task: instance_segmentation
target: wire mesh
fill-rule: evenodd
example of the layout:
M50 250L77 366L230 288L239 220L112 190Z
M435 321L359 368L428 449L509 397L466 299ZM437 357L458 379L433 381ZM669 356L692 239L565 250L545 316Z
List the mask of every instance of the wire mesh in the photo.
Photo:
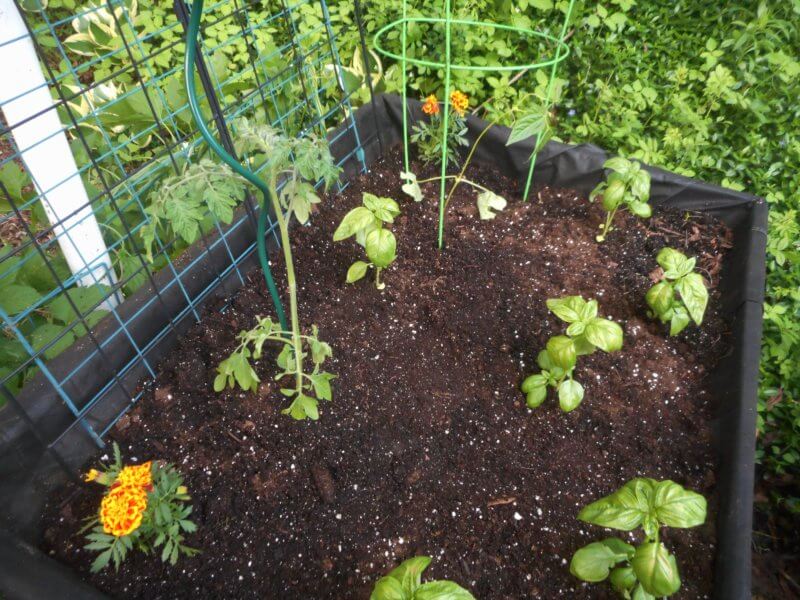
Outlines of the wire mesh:
M0 41L0 47L32 41L53 100L47 110L56 112L63 128L52 136L66 135L78 169L72 176L81 180L89 201L70 213L51 220L42 206L58 194L58 185L41 187L25 162L27 148L17 146L15 134L24 123L3 121L0 136L0 312L4 326L0 340L0 405L0 428L9 410L25 421L42 444L53 449L70 433L80 428L100 447L108 430L143 394L137 377L154 378L158 367L152 352L165 336L178 334L184 323L199 320L201 303L230 277L244 285L243 263L254 253L255 243L241 244L241 238L251 239L258 205L243 187L230 223L204 209L195 240L177 234L168 223L153 228L153 202L172 178L213 157L194 127L182 81L183 34L189 7L176 0L173 13L132 1L108 0L73 8L65 1L19 8L27 35ZM337 154L340 164L354 160L365 170L362 145L352 112L354 89L344 81L337 42L325 0L220 1L204 8L199 80L205 92L204 112L226 146L234 151L238 119L269 123L291 137L313 133L328 135L331 146L345 137L354 142ZM63 241L92 219L97 221L110 259L103 269L103 256L81 256L85 268L72 273L62 251ZM57 398L66 416L52 424L34 405L43 386ZM156 308L166 317L164 326L144 339L136 331ZM128 400L110 412L96 410L112 392ZM0 110L32 90L0 93ZM193 283L212 268L210 283L199 288ZM95 390L86 386L87 380L99 382ZM270 235L278 243L271 220Z

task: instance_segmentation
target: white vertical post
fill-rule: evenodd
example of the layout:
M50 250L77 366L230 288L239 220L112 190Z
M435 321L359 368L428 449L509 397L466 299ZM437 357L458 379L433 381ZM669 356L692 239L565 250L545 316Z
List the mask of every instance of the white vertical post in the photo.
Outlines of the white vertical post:
M0 105L23 161L39 193L44 210L51 224L67 263L80 285L86 286L98 283L113 285L115 278L109 254L70 149L65 132L53 103L48 85L24 22L12 0L0 0ZM110 308L118 302L110 297L107 302Z

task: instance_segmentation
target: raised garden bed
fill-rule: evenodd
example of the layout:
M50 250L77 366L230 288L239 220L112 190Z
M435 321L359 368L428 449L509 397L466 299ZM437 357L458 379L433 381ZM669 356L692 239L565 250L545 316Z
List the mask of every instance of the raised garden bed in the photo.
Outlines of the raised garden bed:
M300 280L301 313L335 349L329 370L338 375L333 402L322 404L319 422L296 422L279 413L282 403L275 385L263 384L256 393L210 391L216 365L234 349L234 335L272 307L258 273L229 302L219 301L164 361L163 370L145 400L117 424L112 434L128 457L165 459L179 466L192 493L199 530L187 540L203 552L173 568L141 555L131 555L120 571L87 575L94 554L81 550L80 520L95 511L101 492L88 486L66 486L51 497L40 540L41 548L114 597L366 598L378 578L406 557L433 555L430 577L458 581L479 598L612 597L609 586L583 584L569 574L568 563L575 549L605 536L575 519L580 508L637 476L672 479L709 498L709 520L699 528L666 530L664 538L679 561L683 585L676 598L748 598L753 429L764 241L752 230L765 226L765 207L756 199L666 174L654 174L655 214L648 222L621 213L617 229L602 246L594 240L603 211L587 202L586 191L599 179L602 152L550 145L541 158L540 181L527 204L519 201L520 158L505 149L500 129L482 144L470 178L512 200L493 221L479 221L473 192L462 186L448 208L446 249L436 251L436 205L402 200L399 150L387 150L397 135L397 101L389 98L360 112L362 128L379 127L387 153L340 195L327 198L309 227L295 229L293 243ZM567 295L598 299L601 313L624 326L625 342L622 352L581 357L580 371L587 397L576 411L562 414L552 396L536 411L528 410L518 385L534 370L537 351L564 326L545 306L545 299ZM712 288L705 324L671 339L647 314L643 296L652 283L656 252L667 245L696 257ZM400 199L403 212L392 227L398 241L398 260L383 276L387 289L378 292L367 280L346 286L343 273L360 256L355 244L333 244L332 233L346 212L360 203L362 191ZM269 383L271 355L256 370Z

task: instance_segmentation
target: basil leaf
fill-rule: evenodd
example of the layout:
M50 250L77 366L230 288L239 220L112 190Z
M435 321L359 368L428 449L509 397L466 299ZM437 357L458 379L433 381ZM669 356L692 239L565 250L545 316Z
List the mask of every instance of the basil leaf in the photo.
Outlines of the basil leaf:
M680 267L687 259L685 255L678 251L668 247L665 247L660 250L656 257L656 261L662 268L669 279L675 279L667 273L677 273Z
M584 332L586 339L592 344L607 352L613 352L621 349L623 342L623 331L620 325L610 320L601 318L593 318L587 325Z
M617 180L609 180L608 184L602 196L602 206L607 211L611 211L618 207L621 204L625 197L626 186L623 181Z
M587 355L594 353L597 348L586 339L585 335L583 334L573 338L576 350L578 356Z
M681 306L676 306L672 311L672 315L670 321L670 335L674 336L680 333L691 321L689 316L685 308Z
M579 406L584 396L584 390L582 385L576 381L567 379L560 384L558 390L560 408L565 412L570 412Z
M407 600L411 597L404 592L400 583L397 579L389 576L385 576L378 580L370 596L370 600Z
M662 524L671 527L687 528L700 525L705 522L707 511L707 501L702 495L686 489L682 486L667 479L656 484L654 490L653 503L658 521Z
M542 404L546 397L547 393L547 388L545 384L544 386L534 387L529 390L526 394L526 403L529 408L536 408Z
M638 547L631 563L638 580L645 591L655 596L669 596L677 592L680 587L681 583L675 558L666 548L662 542L648 542Z
M396 258L396 240L394 235L389 231L385 229L375 229L367 235L365 246L367 255L370 260L376 267L385 268L389 266Z
M570 563L570 571L575 577L588 582L599 582L605 580L609 575L610 570L619 563L628 559L629 555L633 555L635 549L620 540L609 538L609 540L591 543L575 552ZM613 540L627 547L621 553L619 547L606 543Z
M362 199L364 206L368 209L379 219L384 222L392 223L395 217L400 214L400 208L398 204L394 199L385 197L379 197L370 193L364 193Z
M556 299L549 299L545 302L549 310L562 320L569 323L582 320L581 312L585 310L586 302L581 296L568 296L567 297Z
M421 584L421 579L422 573L430 564L431 558L427 556L417 556L404 561L397 567L390 572L387 576L395 579L401 583L403 591L409 595L413 594Z
M539 387L546 386L547 382L547 377L541 374L535 374L531 375L524 380L521 385L521 389L523 393L527 393L534 389Z
M666 313L672 305L674 294L673 286L668 281L661 281L650 288L646 294L645 299L649 307L660 317Z
M627 176L633 167L633 163L625 158L617 156L606 160L603 165L604 169L609 169L615 171L623 176Z
M468 591L452 581L434 581L426 583L419 587L414 595L414 600L475 600L474 596Z
M638 581L632 567L618 567L611 572L609 580L615 590L621 594L628 592L634 588Z
M548 341L546 347L547 353L554 365L568 371L575 366L577 357L576 349L573 340L566 336L555 336Z
M349 268L347 272L346 279L346 283L353 283L363 278L366 274L370 264L363 261L355 261Z
M370 210L364 206L360 206L349 211L345 216L334 233L333 240L340 241L349 237L375 223L376 218Z
M646 202L630 201L628 205L630 212L637 216L641 218L649 218L652 214L652 210L650 205Z
M605 527L626 531L630 531L641 525L650 512L650 498L652 494L652 481L645 479L635 479L630 481L617 491L584 507L577 517L582 521Z
M645 591L640 582L635 588L631 596L631 600L656 600L655 596Z
M688 273L677 282L676 288L692 319L697 325L701 325L708 301L708 291L706 287L702 276L697 273Z

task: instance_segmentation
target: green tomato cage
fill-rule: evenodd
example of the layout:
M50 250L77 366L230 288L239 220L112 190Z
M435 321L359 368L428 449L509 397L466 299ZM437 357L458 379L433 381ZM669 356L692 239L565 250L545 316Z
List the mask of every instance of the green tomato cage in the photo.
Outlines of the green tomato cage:
M438 241L439 249L443 246L444 219L446 194L447 142L450 112L451 75L453 71L494 72L519 72L550 67L550 72L544 100L545 108L549 110L558 65L569 56L569 47L564 40L574 7L574 0L569 1L558 37L530 29L488 22L452 18L452 0L445 0L444 7L445 18L408 17L408 1L402 0L402 17L377 31L373 39L374 49L383 56L399 61L402 72L403 126L404 161L405 173L409 173L408 105L407 92L408 65L444 70L444 85L441 170L439 206ZM516 32L522 36L548 41L554 45L554 55L545 59L526 64L480 65L451 63L451 45L453 33L460 28L483 28L498 29ZM408 56L407 35L409 24L444 24L444 62L425 60ZM385 48L384 43L387 33L400 29L401 53L397 54ZM523 199L527 200L533 175L538 147L537 143L531 156Z

